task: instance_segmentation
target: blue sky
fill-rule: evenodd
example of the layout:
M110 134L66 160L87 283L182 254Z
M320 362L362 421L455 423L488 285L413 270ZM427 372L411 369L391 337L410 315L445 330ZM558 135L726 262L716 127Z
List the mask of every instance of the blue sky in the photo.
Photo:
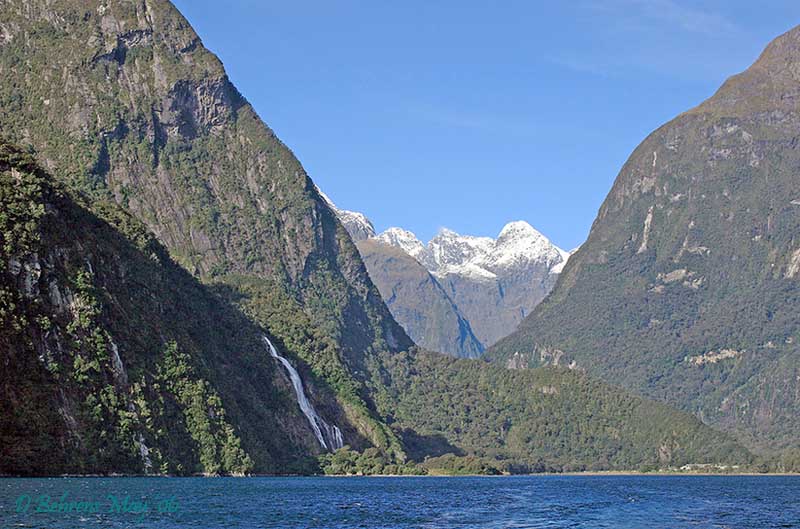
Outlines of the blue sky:
M800 1L704 1L665 0L483 1L337 1L175 0L207 46L221 58L232 80L271 128L293 150L314 180L340 207L365 212L380 230L393 225L405 227L427 241L443 225L461 233L494 236L510 220L525 219L566 250L581 244L618 171L634 147L653 129L713 94L725 78L746 68L772 38L800 23Z

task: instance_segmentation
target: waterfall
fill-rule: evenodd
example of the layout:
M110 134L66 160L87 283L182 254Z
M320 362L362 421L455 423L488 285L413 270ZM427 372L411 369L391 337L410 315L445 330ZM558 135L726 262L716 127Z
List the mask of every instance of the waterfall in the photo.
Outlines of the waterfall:
M152 462L150 456L150 449L146 446L144 438L141 432L138 432L135 438L137 444L138 444L140 456L143 462L145 474L150 474L152 469ZM133 408L132 404L129 408ZM133 412L133 409L129 410Z
M111 358L114 375L117 383L123 386L128 386L128 378L127 373L120 357L118 348L109 335L109 343L112 354ZM152 469L152 462L150 456L150 449L146 446L143 434L139 430L134 437L134 444L138 446L139 452L144 466L145 474L150 474ZM128 411L136 416L137 413L133 402L129 401L127 405Z
M330 425L320 417L308 399L303 388L302 381L298 373L288 360L279 354L273 344L266 336L262 336L272 357L278 360L285 368L288 372L297 398L297 401L302 411L308 420L318 440L324 449L336 450L344 446L342 433L336 425Z

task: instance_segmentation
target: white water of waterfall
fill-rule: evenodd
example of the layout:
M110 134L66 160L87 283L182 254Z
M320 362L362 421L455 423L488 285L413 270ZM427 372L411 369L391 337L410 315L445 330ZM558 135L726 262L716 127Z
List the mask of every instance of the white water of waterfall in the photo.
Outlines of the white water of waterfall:
M343 446L343 438L340 429L335 425L330 425L320 417L306 396L299 374L287 359L280 355L272 343L266 336L262 336L272 357L278 360L286 369L289 375L297 397L297 401L302 411L308 420L319 442L325 449L336 450Z
M118 348L114 341L109 336L109 343L112 354L111 358L112 362L113 372L116 380L119 385L124 387L128 385L128 376L120 356ZM150 474L152 467L152 462L150 456L150 449L146 446L143 434L139 431L134 436L134 444L138 446L140 455L144 466L145 474ZM135 416L137 415L136 409L133 402L128 402L127 407L129 412Z

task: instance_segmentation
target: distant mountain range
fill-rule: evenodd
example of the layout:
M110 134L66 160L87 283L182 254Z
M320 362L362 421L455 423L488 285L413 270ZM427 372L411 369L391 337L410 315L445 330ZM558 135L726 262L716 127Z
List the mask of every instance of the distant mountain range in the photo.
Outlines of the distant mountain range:
M329 198L325 197L359 248L371 278L378 288L393 315L415 342L429 349L460 357L478 357L484 349L515 330L517 326L552 289L570 254L556 246L527 222L517 221L508 223L496 238L462 235L444 228L425 245L410 231L397 227L392 227L377 235L371 221L362 213L337 208Z

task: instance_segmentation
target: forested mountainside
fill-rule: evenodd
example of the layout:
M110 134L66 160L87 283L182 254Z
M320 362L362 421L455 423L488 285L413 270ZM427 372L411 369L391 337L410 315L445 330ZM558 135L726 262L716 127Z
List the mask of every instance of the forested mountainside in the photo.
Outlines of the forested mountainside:
M171 260L167 252L141 224L113 203L95 202L91 211L36 166L31 157L0 141L0 343L2 347L0 438L0 473L36 474L120 472L135 473L226 473L300 471L303 460L322 451L304 417L298 411L289 382L270 359L257 327ZM331 401L332 393L320 391L317 401ZM335 408L325 407L328 417L337 420Z
M586 243L571 257L551 295L520 326L518 331L489 350L490 357L510 366L574 365L611 382L691 411L707 423L735 433L751 447L768 450L797 447L800 436L800 287L800 151L797 147L800 118L800 27L775 39L748 70L727 80L714 96L655 131L638 146L623 167L598 214Z
M352 423L375 442L388 442L364 401L370 355L381 349L400 351L413 343L394 321L368 277L357 250L295 157L262 121L228 79L219 60L205 48L186 20L169 2L161 0L64 1L18 0L0 4L0 73L0 131L12 141L33 150L41 164L93 199L115 201L148 227L179 264L206 282L226 283L249 297L257 290L261 303L274 308L260 311L261 321L286 343L295 343L314 332L313 348L298 347L296 352L334 387ZM309 327L296 329L303 319Z
M690 415L628 393L575 371L548 367L524 370L510 370L478 360L456 359L437 354L412 351L387 357L385 369L389 376L385 399L394 420L393 426L401 433L410 456L418 460L428 456L444 456L444 461L428 462L429 466L448 465L446 454L451 453L482 457L499 470L528 472L615 469L652 469L696 463L723 465L745 465L752 460L747 450L730 436L711 429Z
M690 417L575 374L555 370L520 373L417 351L381 300L350 237L293 155L258 118L184 19L168 1L145 0L72 1L14 0L0 4L0 132L10 138L0 146L0 233L3 254L0 263L1 370L0 397L1 472L17 474L97 473L284 473L329 470L337 458L380 459L391 472L420 471L412 463L444 452L446 458L499 458L497 464L560 468L588 465L618 469L633 465L748 461L748 452L724 435L704 427ZM347 449L326 455L336 444L321 442L316 416L328 426L338 426ZM670 419L664 430L641 418L648 415Z
M4 371L0 383L2 401L2 473L27 474L88 473L179 473L314 472L319 466L313 457L324 452L296 403L288 378L270 358L261 330L223 297L231 295L229 285L205 286L176 264L148 231L114 203L94 201L90 212L82 195L67 190L37 167L32 157L5 143L0 144L0 238L2 245L0 301ZM305 385L322 416L344 428L344 437L354 449L368 448L353 464L376 459L375 472L426 472L427 466L411 467L397 455L450 470L473 457L482 461L479 471L527 471L674 466L689 463L743 464L751 461L746 449L689 416L563 370L543 369L515 372L474 361L448 359L433 352L381 353L376 358L383 379L371 392L379 414L402 443L394 453L379 442L359 438L359 429L349 426L330 386L305 369ZM259 301L261 283L244 282L240 290L250 295L243 303L255 317L275 307ZM351 451L321 459L324 470L352 468L335 465ZM308 322L300 321L286 335L310 334ZM319 339L284 344L290 349L301 350Z

